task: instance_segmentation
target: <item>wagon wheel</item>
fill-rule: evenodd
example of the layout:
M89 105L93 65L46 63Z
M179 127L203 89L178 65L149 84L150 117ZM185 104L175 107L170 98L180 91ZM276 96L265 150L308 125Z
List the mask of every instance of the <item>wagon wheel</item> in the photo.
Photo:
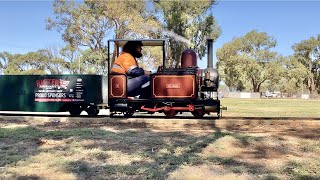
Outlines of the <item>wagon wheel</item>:
M80 105L72 105L69 110L70 115L73 116L79 116L83 110L82 109Z
M221 116L219 112L217 115L217 119L219 119L223 116L222 115Z
M98 110L96 106L89 106L86 110L86 111L89 117L90 116L97 116L99 113L99 108Z
M194 117L197 118L202 118L205 114L205 112L201 110L195 110L197 111L193 111L191 112Z
M165 113L166 117L171 118L176 117L174 116L178 113L176 111L172 110L168 111L164 111L164 115Z

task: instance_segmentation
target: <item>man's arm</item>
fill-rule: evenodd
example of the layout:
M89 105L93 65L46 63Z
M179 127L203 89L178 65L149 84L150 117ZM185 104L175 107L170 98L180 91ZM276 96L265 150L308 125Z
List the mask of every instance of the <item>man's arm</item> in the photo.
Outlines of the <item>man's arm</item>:
M145 72L142 68L136 67L134 68L128 72L128 75L134 77L140 76L145 74Z
M151 75L151 71L144 70L144 74L147 75Z
M140 76L143 75L151 75L151 71L144 70L141 68L135 67L137 68L132 69L129 73L128 75L134 77Z

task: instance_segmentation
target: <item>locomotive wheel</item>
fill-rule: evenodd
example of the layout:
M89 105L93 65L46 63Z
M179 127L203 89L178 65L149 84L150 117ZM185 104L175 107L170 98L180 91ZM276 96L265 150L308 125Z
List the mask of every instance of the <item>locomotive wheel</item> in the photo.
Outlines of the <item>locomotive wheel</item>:
M73 116L79 116L81 114L82 110L81 106L79 105L72 105L69 110L70 115Z
M197 118L202 118L205 114L205 112L200 110L201 111L193 111L191 112L194 117Z
M126 111L128 112L123 112L124 116L124 117L129 118L133 116L134 112L130 111Z
M99 113L99 111L96 106L89 106L86 110L86 111L89 117L90 116L97 116Z
M164 111L164 115L165 113L166 117L171 118L176 117L174 116L178 113L176 111L172 110L168 111Z

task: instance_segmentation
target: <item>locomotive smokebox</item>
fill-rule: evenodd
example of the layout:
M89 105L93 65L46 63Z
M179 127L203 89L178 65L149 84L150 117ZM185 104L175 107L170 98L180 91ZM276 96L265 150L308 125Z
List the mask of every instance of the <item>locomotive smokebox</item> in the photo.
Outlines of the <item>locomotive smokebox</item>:
M184 68L188 68L193 67L191 68L197 67L197 59L195 51L191 49L188 49L184 50L181 56L181 67Z
M207 65L207 69L205 71L204 78L205 76L204 83L206 87L214 88L212 89L215 91L217 91L219 83L219 76L218 71L214 68L213 67L213 41L212 39L208 39L208 52L207 56L208 60Z

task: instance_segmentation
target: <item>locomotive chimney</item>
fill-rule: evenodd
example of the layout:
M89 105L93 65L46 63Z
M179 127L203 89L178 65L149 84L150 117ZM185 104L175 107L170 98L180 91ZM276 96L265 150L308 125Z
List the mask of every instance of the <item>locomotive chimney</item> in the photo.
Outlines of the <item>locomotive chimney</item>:
M207 40L208 42L208 51L207 57L208 59L207 66L208 70L210 67L212 70L213 66L213 39L209 39Z
M219 83L219 75L218 71L214 68L213 67L213 39L208 39L207 41L208 49L207 56L208 60L207 65L207 69L206 69L204 74L203 75L204 79L204 83L206 87L211 87L213 91L213 92L217 92Z

